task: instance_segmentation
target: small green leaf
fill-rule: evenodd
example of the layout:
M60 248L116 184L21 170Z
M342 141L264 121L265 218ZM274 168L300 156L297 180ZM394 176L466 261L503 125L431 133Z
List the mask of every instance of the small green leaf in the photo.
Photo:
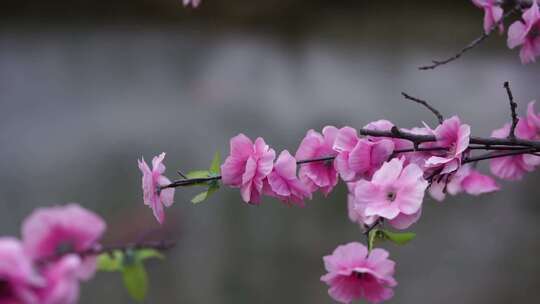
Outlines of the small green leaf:
M373 229L369 232L368 237L368 251L371 251L373 249L375 242L375 240L378 234L379 229Z
M120 251L114 251L111 253L104 253L99 255L97 259L97 267L99 271L106 271L110 272L119 271L122 269L123 263L123 253Z
M154 258L164 259L165 258L162 253L157 250L153 249L141 249L136 251L136 259L139 261L143 261L147 259Z
M186 174L186 176L188 179L201 178L206 178L210 176L210 172L207 170L194 170L196 171L191 171Z
M221 158L220 153L219 151L215 153L215 154L210 167L209 172L213 174L218 175L220 172Z
M133 299L140 302L144 300L146 296L148 288L148 279L146 271L142 263L136 263L129 266L125 266L122 271L124 284L128 292Z
M191 200L191 201L193 204L197 204L202 202L207 199L208 195L208 191L205 191L198 194L194 197Z
M415 233L407 232L401 233L391 232L386 230L382 230L383 235L384 233L384 238L389 240L399 245L403 245L409 242L414 239L416 235Z

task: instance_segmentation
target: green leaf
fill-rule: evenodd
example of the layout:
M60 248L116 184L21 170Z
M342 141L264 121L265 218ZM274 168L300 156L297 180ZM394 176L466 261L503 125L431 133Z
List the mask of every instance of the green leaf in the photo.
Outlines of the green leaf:
M146 296L148 288L148 277L145 269L142 263L139 262L129 266L125 266L122 271L124 284L130 296L135 300L140 302L144 300Z
M414 233L408 232L400 233L392 232L385 230L380 231L384 234L384 238L389 240L399 245L403 245L406 244L415 238L416 234Z
M210 167L209 172L216 175L219 175L220 171L221 159L220 153L219 151L215 153L215 154Z
M147 259L154 258L163 259L165 258L162 253L157 250L153 249L141 249L136 251L136 257L137 261L143 261Z
M197 204L202 202L207 199L209 190L202 192L198 194L194 197L191 200L191 201L193 204Z
M201 178L206 178L210 176L210 172L207 170L194 170L196 171L191 171L186 174L186 176L188 179Z
M97 259L97 267L99 271L105 271L110 272L119 271L122 269L123 265L123 253L120 251L114 251L111 253L104 253L99 255Z

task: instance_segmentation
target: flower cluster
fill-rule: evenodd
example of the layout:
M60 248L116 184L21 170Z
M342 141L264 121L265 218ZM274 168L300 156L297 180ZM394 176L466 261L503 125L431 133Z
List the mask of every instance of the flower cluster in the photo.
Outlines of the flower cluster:
M79 295L79 283L92 278L96 270L96 257L75 254L98 247L99 241L106 228L105 222L97 215L74 204L61 207L55 207L38 209L25 219L22 226L21 240L10 237L0 237L0 303L35 304L70 304L77 303Z

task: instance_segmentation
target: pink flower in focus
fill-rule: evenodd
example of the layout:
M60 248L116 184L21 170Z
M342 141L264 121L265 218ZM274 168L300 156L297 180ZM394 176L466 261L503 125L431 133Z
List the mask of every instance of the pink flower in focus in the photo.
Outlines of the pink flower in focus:
M393 295L393 290L390 288L398 285L393 276L394 274L395 262L388 259L389 255L387 251L382 249L373 249L369 254L366 247L360 243L353 242L345 245L338 246L331 255L325 256L323 259L327 273L321 277L321 281L325 282L330 287L328 293L335 300L341 303L350 303L355 300L365 299L371 303L378 303L390 299Z
M336 156L337 152L333 148L338 129L332 126L325 126L322 131L322 135L314 130L309 130L300 145L296 153L295 157L298 161L326 157ZM334 166L332 161L321 161L304 164L300 167L299 174L300 179L308 188L312 193L319 188L327 196L338 182L338 174Z
M394 148L397 150L412 148L413 146L412 142L403 139L395 138L378 137L368 136L367 138L371 141L376 142L382 140L391 140L394 144ZM393 123L387 120L378 120L369 123L362 129L377 131L390 131L394 127Z
M465 124L461 124L460 120L457 116L447 119L432 132L436 138L436 146L449 149L439 156L433 156L428 159L425 164L427 168L442 168L441 174L447 174L455 171L460 167L463 153L468 148L470 137L470 126Z
M175 189L173 188L160 189L160 187L168 185L171 183L169 179L163 175L166 169L163 163L166 153L161 153L160 155L153 158L152 161L152 170L144 160L138 160L138 166L143 175L142 180L143 198L144 204L152 208L154 216L161 225L165 221L164 206L169 207L173 204Z
M59 254L63 254L75 251L83 251L99 245L99 241L106 228L106 224L98 215L75 204L69 204L71 205L37 209L24 220L22 227L22 239L24 248L27 254L34 260L45 259L53 257ZM85 280L90 279L95 272L96 262L95 257L85 257L78 270L78 278Z
M74 304L78 302L79 296L79 288L78 271L81 266L81 259L76 255L66 255L56 263L49 265L42 271L47 283L45 287L38 290L39 299L41 304Z
M486 34L490 33L492 29L501 19L503 15L503 10L499 5L497 0L471 0L478 8L484 9L484 20L483 24L484 30ZM501 34L504 32L504 25L501 23L499 27L499 30Z
M423 178L423 171L416 164L410 164L403 168L404 158L399 159L395 158L388 162L384 163L380 169L375 172L371 181L361 180L357 182L354 191L354 197L357 204L361 206L365 203L365 208L363 212L365 216L371 216L376 215L390 220L395 219L399 214L414 215L420 211L425 191L429 183Z
M490 161L490 167L492 174L502 179L509 180L513 180L513 181L522 179L525 173L534 171L536 166L540 165L540 157L533 155L522 154L524 155L519 155L495 158ZM520 118L517 125L515 135L521 139L533 139L536 137L536 133L535 129L531 127L527 119L523 118ZM506 123L503 127L492 132L491 136L495 138L507 138L510 133L511 127L511 123Z
M297 168L296 160L286 149L280 153L273 167L273 171L268 176L265 183L265 193L278 198L282 201L288 203L293 203L299 206L305 206L303 201L306 197L311 199L311 193L303 183L296 177L296 166Z
M507 43L509 48L513 49L518 46L522 46L520 53L521 62L524 64L535 62L535 57L540 55L540 12L536 0L533 0L532 6L522 14L522 19L515 22L509 27L508 34L508 39Z
M187 7L187 6L191 5L193 8L197 8L200 4L202 0L181 0L183 1L183 5Z
M222 177L223 184L233 187L240 188L242 197L245 202L253 204L260 204L260 195L263 189L263 180L272 172L275 155L275 151L268 146L262 138L257 138L254 144L247 136L240 134L230 139L230 154L221 167Z
M46 282L34 271L31 259L26 254L20 242L14 238L4 237L0 237L0 303L5 304L36 304L40 303L34 290L40 287Z
M353 181L359 178L371 178L372 174L392 155L394 148L394 142L388 139L382 139L377 141L373 141L366 139L361 139L358 137L355 129L348 127L344 127L338 131L333 149L339 153L335 160L335 167L344 181Z
M478 195L498 191L499 187L494 179L489 176L482 174L476 170L470 165L465 165L453 174L449 176L450 179L447 184L444 179L437 182L433 182L429 189L429 192L432 197L438 201L443 201L446 195L444 189L446 186L446 192L452 195L456 195L462 192L472 195Z

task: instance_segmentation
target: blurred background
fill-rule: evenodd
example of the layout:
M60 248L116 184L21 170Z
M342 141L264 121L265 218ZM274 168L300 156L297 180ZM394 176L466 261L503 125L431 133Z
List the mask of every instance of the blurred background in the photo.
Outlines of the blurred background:
M68 1L4 0L0 6L0 229L2 235L19 235L20 223L35 207L77 202L105 216L109 226L105 244L131 242L145 235L149 239L176 239L179 243L164 262L150 262L151 286L147 303L331 303L326 286L318 280L324 272L322 258L338 245L363 238L357 226L349 222L346 212L345 188L342 184L325 200L319 195L303 209L288 208L269 198L258 208L242 203L238 191L224 188L208 201L195 207L189 201L198 189L178 189L174 206L167 211L167 223L161 229L142 201L137 159L167 151L168 176L174 177L176 169L189 170L207 168L215 151L228 154L228 139L241 132L251 137L262 136L277 150L289 149L293 154L306 131L328 125L361 127L374 119L386 118L405 128L435 122L431 114L419 106L400 99L401 90L426 99L448 116L458 114L472 126L474 135L488 135L510 118L502 82L510 81L523 114L527 102L540 96L540 64L521 66L517 52L506 49L505 37L495 36L457 62L433 71L421 72L415 67L452 54L481 33L482 12L468 1L250 0L205 0L198 10L183 8L178 0L72 0ZM407 247L384 245L398 263L397 278L400 283L392 303L537 303L540 278L540 236L539 173L533 173L520 183L503 183L504 191L475 198L460 195L441 203L426 199L423 218L411 229L419 234ZM131 303L118 274L100 273L94 281L83 285L81 303Z

